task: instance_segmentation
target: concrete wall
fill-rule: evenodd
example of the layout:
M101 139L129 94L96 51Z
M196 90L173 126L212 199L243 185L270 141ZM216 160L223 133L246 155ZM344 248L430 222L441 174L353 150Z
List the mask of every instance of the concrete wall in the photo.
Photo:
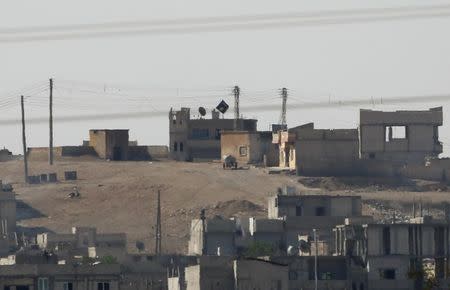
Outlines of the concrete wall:
M359 148L358 133L356 129L330 130L312 130L306 129L298 132L295 144L296 166L298 174L310 176L324 176L331 175L335 176L355 174L355 165L359 157Z
M369 257L369 265L370 265L368 273L368 289L371 290L396 289L404 289L402 290L414 289L414 280L408 278L409 266L409 256L397 256ZM387 269L391 269L395 270L395 279L391 280L381 278L380 272Z
M253 260L235 260L233 264L235 280L235 290L263 289L284 290L289 290L288 275L288 266L273 263L265 261Z
M168 158L168 147L166 146L129 146L128 149L128 160L142 161L149 160L155 160L163 158Z

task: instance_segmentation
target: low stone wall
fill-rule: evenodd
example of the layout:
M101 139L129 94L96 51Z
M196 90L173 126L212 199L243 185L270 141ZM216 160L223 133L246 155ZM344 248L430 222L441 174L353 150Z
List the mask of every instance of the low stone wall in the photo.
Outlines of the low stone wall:
M129 146L128 151L128 160L140 161L151 160L163 159L168 158L168 147L166 146Z
M78 157L87 155L92 156L97 156L97 155L93 147L87 146L62 146L60 147L54 147L53 153L54 155L54 159L57 160L61 159L63 157ZM48 160L48 154L49 150L48 147L34 147L32 148L28 148L28 159L32 161L44 161Z

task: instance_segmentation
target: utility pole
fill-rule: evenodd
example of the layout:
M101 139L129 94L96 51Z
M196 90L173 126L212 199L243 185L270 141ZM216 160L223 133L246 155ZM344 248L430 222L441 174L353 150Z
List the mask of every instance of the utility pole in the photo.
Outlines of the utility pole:
M206 241L207 243L206 236L206 213L205 209L201 209L200 215L200 219L202 223L202 255L207 255L207 248Z
M233 93L235 102L234 107L234 129L235 131L238 130L238 122L240 117L239 106L240 89L239 86L235 86L233 89Z
M53 80L54 79L50 78L49 83L49 164L53 166Z
M314 270L315 286L315 290L318 290L318 248L317 233L316 229L313 229L314 241L315 246L314 261Z
M287 106L286 108L287 102L288 92L287 88L282 88L281 92L282 102L282 108L281 112L280 119L279 123L282 125L286 125L287 121L286 120L286 116Z
M161 209L160 194L160 190L158 190L157 197L157 214L156 229L155 240L156 238L155 245L155 253L157 256L161 255Z
M22 126L22 141L23 145L24 165L24 175L25 183L29 182L28 181L28 169L27 150L26 137L25 122L25 118L24 101L24 97L22 94L21 99L21 106Z

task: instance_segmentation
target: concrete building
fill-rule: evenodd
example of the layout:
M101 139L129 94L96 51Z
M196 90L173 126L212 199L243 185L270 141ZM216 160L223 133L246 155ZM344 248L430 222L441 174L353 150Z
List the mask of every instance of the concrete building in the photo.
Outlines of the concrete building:
M338 289L342 290L351 289L352 278L355 278L360 275L364 275L362 271L357 268L353 274L348 264L347 258L343 257L327 256L319 256L317 265L318 287L317 289L323 290L330 289ZM288 267L288 280L289 290L294 289L315 290L315 274L314 257L302 257L294 256L288 257L270 257L271 261L278 263L286 264Z
M178 111L170 110L169 115L169 148L170 146L169 154L170 158L183 161L208 160L217 160L221 159L221 132L235 129L235 121L238 130L243 131L256 132L257 128L257 120L249 119L238 119L237 122L233 119L221 119L219 112L213 110L211 119L200 118L196 119L191 119L190 108L182 108Z
M360 196L342 196L320 195L288 195L278 194L268 198L268 217L271 219L275 219L285 217L317 217L321 216L332 217L344 217L362 216L362 205Z
M273 134L273 143L278 144L279 148L279 167L294 170L300 175L347 175L354 172L359 158L359 150L358 129L314 129L314 123L308 123L303 125L291 128L285 131L278 131Z
M120 290L119 284L120 276L121 272L119 264L111 265L62 265L40 264L29 264L27 265L22 265L0 266L0 289L9 290L57 290L61 289L78 290Z
M127 239L126 234L122 233L108 234L99 234L95 228L87 227L72 227L72 233L68 234L45 233L37 235L37 243L40 248L54 252L62 259L70 261L76 256L95 258L101 258L107 256L111 256L122 262L126 255Z
M311 130L315 128L313 123L306 124L295 127L289 129L285 128L281 130L277 130L273 132L272 142L278 146L279 152L279 168L286 168L294 170L296 169L296 163L295 144L297 137L298 132L305 130Z
M185 272L185 290L227 290L234 289L233 257L200 257L197 265L186 267Z
M442 151L442 144L439 140L438 128L443 124L443 116L442 107L437 108L432 108L426 111L403 111L387 112L367 110L360 110L360 127L359 125L361 159L366 159L406 163L422 163L426 157L437 157Z
M450 243L450 227L447 221L434 221L429 217L413 218L410 223L392 224L349 224L336 227L335 232L336 246L334 250L336 255L349 257L354 265L363 267L367 273L367 289L422 289L429 273L436 278L440 285L448 285L449 275L448 271L449 265ZM426 266L433 264L431 271L427 273Z
M13 159L13 157L12 152L11 152L5 148L1 149L0 150L0 162L7 161L9 161Z
M93 147L98 156L103 159L118 160L127 160L128 158L129 134L129 130L122 130L114 129L116 130L98 129L91 129L89 132L90 139L89 142L89 146Z
M256 132L244 131L221 131L221 157L230 155L236 158L238 164L262 164L266 166L274 166L278 165L278 150L277 145L272 143L272 132L264 132L260 131Z
M16 228L16 201L14 192L4 192L1 181L0 182L0 256L7 255L11 248L14 244L13 242L15 238Z
M190 237L188 249L188 255L200 255L231 256L236 254L236 246L237 228L235 220L227 219L217 218L215 218L203 221L200 219L195 219L191 221Z
M234 284L234 290L260 289L277 290L286 290L291 289L289 283L288 274L289 272L288 265L274 262L270 260L246 259L233 260Z

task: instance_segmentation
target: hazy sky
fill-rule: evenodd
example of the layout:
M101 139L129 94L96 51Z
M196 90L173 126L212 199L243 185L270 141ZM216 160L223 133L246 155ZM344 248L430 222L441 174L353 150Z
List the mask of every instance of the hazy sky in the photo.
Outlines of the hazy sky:
M320 128L350 128L358 126L358 108L339 108L289 111L289 103L360 98L450 94L450 17L419 20L407 20L308 27L295 27L246 31L216 32L170 35L144 35L140 36L22 43L0 43L0 101L13 93L19 95L21 88L55 78L55 97L61 105L55 107L55 117L71 114L141 111L168 111L170 107L191 106L195 108L201 105L212 108L223 98L232 103L229 92L236 83L242 88L242 107L254 104L278 103L277 90L282 87L290 88L287 119L290 126L312 121ZM1 1L0 28L32 26L182 18L366 8L450 4L450 1L272 1L259 0L233 1L110 1L26 1ZM137 139L140 144L168 144L168 122L167 115L144 119L97 120L55 124L55 145L75 145L88 137L88 128L130 128L131 139ZM406 109L425 109L443 104L445 126L441 127L441 139L445 144L446 156L450 153L449 102L430 102L426 103L368 107L383 110ZM16 125L1 125L0 145L20 153L20 127ZM29 124L27 130L29 147L47 146L48 135L47 125ZM242 109L244 116L259 118L259 129L268 129L269 124L278 121L279 112L249 112ZM27 116L46 116L45 91L27 105ZM0 120L20 117L16 106L5 110L0 107ZM86 108L83 103L96 105L93 109ZM87 94L82 85L94 91Z

